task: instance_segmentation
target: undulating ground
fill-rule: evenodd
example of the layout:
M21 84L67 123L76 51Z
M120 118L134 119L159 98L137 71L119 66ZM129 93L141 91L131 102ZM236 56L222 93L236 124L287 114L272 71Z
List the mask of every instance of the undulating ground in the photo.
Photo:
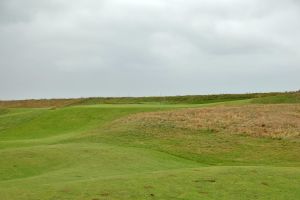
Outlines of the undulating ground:
M0 200L88 200L113 199L117 200L166 199L196 200L200 199L237 200L249 199L292 200L300 199L300 98L298 93L286 94L270 94L229 97L206 97L200 100L195 97L181 97L161 99L106 99L106 104L98 99L78 100L41 100L34 103L30 101L22 102L3 102L0 111Z

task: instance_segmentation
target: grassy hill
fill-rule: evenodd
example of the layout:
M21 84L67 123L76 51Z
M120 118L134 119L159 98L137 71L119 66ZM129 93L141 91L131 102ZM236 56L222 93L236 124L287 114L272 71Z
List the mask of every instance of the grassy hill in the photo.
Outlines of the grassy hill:
M84 105L107 104L202 104L222 102L241 100L245 100L267 98L271 98L279 96L293 95L296 92L291 92L287 93L260 93L238 94L231 94L209 95L199 95L177 96L148 97L95 97L85 98L63 99L38 99L18 100L4 101L0 101L0 107L23 108L31 108L54 107L61 107L79 105Z
M298 199L300 195L300 103L297 98L298 93L273 93L263 94L167 97L137 98L102 98L51 100L1 101L0 116L0 200L52 200L57 199L64 200L137 199L186 199L190 200L207 199L243 199Z

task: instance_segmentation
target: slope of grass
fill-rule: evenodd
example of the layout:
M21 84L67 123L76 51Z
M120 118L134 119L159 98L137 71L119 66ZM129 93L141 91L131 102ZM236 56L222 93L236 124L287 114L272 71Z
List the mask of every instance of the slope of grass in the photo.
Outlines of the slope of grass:
M125 118L120 121L126 124L136 124L142 128L148 128L160 126L167 127L174 127L175 130L180 129L203 130L211 130L215 132L242 134L246 134L254 136L260 136L277 138L300 137L300 108L299 104L263 105L244 104L243 106L240 105L224 104L217 105L199 109L184 109L177 111L167 112L161 112L143 113Z
M2 108L0 108L0 116L4 114L7 114L9 112L8 109Z
M276 104L293 103L300 103L300 92L294 92L296 93L291 93L281 94L273 96L269 96L258 98L253 99L252 102L252 103L265 104Z
M155 104L103 105L75 106L53 109L5 109L0 116L0 200L58 200L72 199L78 200L123 199L192 199L231 199L297 199L300 195L300 160L299 156L300 148L299 142L296 138L284 139L278 139L255 137L247 135L228 134L208 129L193 129L176 127L171 122L155 123L146 127L139 120L127 122L128 115L135 116L139 113L159 111L178 112L186 111L174 111L191 105L171 105Z
M122 146L150 149L157 151L163 152L183 158L195 161L202 165L209 166L213 165L237 166L276 166L281 167L285 166L294 167L300 165L300 158L298 155L300 151L300 145L298 139L278 139L255 137L244 135L231 134L202 129L198 130L185 129L177 128L174 124L168 123L158 123L153 126L140 126L139 121L135 124L118 126L119 122L106 126L103 131L95 130L83 135L79 135L69 139L65 142L77 142L100 143Z
M107 104L169 104L202 104L233 101L243 100L280 95L281 94L285 95L291 93L251 93L247 94L230 94L208 95L198 95L176 96L136 97L94 97L88 98L54 99L40 99L18 100L4 101L0 101L0 108L41 108L58 107L62 107L78 105L84 105Z
M160 103L167 104L202 104L211 103L222 102L238 100L243 100L253 98L257 96L257 94L222 94L220 95L196 95L182 96L150 97L133 97L111 98L88 98L81 102L81 104L107 104L105 103L112 104L126 104L131 103L129 104L151 103L156 104Z
M16 100L0 101L0 109L1 107L14 108L35 108L54 107L63 107L78 103L79 103L83 100L81 99L29 99L27 100Z
M50 109L35 109L25 112L10 111L17 114L3 115L0 121L0 140L8 140L33 139L75 132L85 131L92 127L99 126L103 123L124 115L129 113L150 111L166 109L169 107L165 106L155 106L157 107L150 106L124 107L118 108L102 106L91 107L87 106L82 107L68 107L54 110Z

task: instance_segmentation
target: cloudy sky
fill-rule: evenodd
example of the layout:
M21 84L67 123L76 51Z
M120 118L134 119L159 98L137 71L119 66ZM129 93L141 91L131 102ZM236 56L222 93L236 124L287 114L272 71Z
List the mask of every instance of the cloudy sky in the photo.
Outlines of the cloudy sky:
M0 0L0 99L44 98L102 96L134 96L233 93L268 91L283 91L300 89L300 0L294 0L25 0Z

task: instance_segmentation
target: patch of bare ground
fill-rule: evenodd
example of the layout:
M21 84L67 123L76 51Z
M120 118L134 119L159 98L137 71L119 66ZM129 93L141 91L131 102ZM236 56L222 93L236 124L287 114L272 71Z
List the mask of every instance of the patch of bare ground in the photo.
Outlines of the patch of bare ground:
M121 123L125 123L137 126L140 128L151 128L160 127L199 130L208 130L225 133L236 134L247 134L252 136L277 138L298 137L300 136L300 104L286 104L280 105L254 105L232 106L220 106L204 108L183 109L183 110L159 112L141 113L132 115L128 117L121 119Z

